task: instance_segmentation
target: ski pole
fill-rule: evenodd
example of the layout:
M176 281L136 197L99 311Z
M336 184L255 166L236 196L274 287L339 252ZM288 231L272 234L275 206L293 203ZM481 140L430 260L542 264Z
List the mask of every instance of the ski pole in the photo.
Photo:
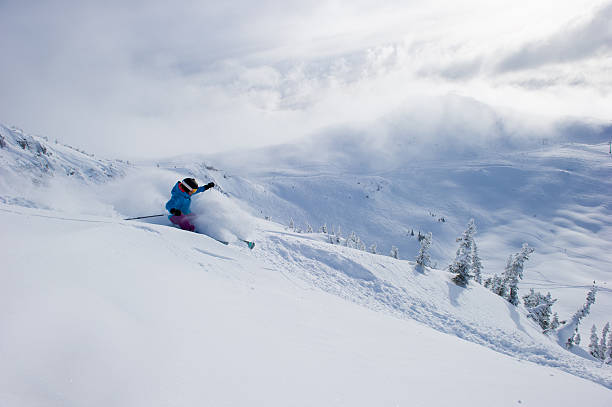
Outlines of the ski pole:
M153 215L147 216L135 217L123 219L126 220L132 220L141 219L157 217L167 216L164 214L161 214L157 215Z

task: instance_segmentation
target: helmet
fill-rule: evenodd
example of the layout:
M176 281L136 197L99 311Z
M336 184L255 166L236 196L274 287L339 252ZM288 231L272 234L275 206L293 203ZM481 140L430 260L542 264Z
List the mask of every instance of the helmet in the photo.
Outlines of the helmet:
M194 178L186 178L181 181L182 186L189 192L194 192L198 188L198 184Z

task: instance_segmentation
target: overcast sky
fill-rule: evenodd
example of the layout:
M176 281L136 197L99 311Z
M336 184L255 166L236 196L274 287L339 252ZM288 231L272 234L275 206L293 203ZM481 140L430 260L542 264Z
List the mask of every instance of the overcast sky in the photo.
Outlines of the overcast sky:
M460 95L500 109L552 119L574 116L609 121L612 115L612 2L596 0L560 0L372 1L368 0L332 1L289 0L229 1L72 1L0 0L0 121L108 157L166 156L190 152L214 152L288 142L331 126L369 122L397 110L430 103L438 96Z

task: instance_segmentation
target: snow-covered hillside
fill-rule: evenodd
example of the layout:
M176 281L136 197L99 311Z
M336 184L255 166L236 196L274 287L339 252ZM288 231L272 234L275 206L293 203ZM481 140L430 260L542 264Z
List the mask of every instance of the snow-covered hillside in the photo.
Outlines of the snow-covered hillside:
M268 166L249 159L227 171L222 158L182 157L135 165L98 159L2 126L0 201L2 268L0 334L0 400L6 405L391 405L573 405L586 401L603 406L612 403L612 367L596 362L578 347L574 355L543 334L522 307L516 308L476 283L459 289L444 269L453 257L458 236L471 216L475 218L481 232L476 236L487 273L502 272L504 259L526 240L537 252L527 264L521 291L530 286L550 291L561 299L554 309L565 319L582 305L590 280L597 279L601 289L581 332L586 339L592 322L610 321L612 306L608 284L612 234L609 193L612 162L601 139L517 149L494 156L482 154L447 161L443 167L424 157L411 165L361 172L339 160L279 160ZM165 216L143 221L123 221L125 217L161 214L172 183L188 175L218 186L194 199L193 208L199 215L197 229L231 244L227 247L206 236L175 230ZM378 255L330 243L324 233L297 233L285 227L290 218L314 226L342 227L344 237L354 229L366 243L378 243ZM400 247L400 258L414 259L417 240L405 234L410 230L434 233L434 255L439 267L418 272L413 262L387 256L391 243ZM237 238L256 239L257 247L250 252Z
M579 307L594 280L600 288L598 302L584 328L583 338L587 338L592 324L601 327L612 318L612 282L610 267L612 263L612 162L610 151L611 128L574 123L550 132L513 139L506 133L482 143L468 135L464 141L448 137L445 146L425 139L406 144L405 137L389 138L381 148L369 137L356 135L324 136L305 145L277 147L273 149L216 157L218 165L246 178L225 187L260 213L288 226L291 220L304 231L308 222L316 230L325 223L329 229L341 227L344 237L353 231L369 246L375 242L379 253L388 254L392 246L398 247L400 258L413 260L418 250L418 233L433 232L432 257L438 268L444 268L452 262L457 246L455 240L465 228L470 218L474 218L478 229L476 238L487 274L501 273L510 254L517 253L524 241L537 250L527 265L521 288L549 291L559 300L554 308L566 319Z
M53 199L59 196L58 189L65 189L93 187L125 175L128 165L124 162L95 159L94 156L69 146L60 144L56 141L52 143L45 137L31 135L18 128L0 125L0 202L25 206L56 208L65 204L70 208L75 199L71 199L66 202L52 202ZM38 186L47 187L47 190L33 188ZM47 193L51 190L55 193Z
M568 371L611 388L612 371L566 352L541 335L528 319L479 286L464 290L451 284L445 272L432 270L416 274L412 263L326 244L315 236L292 234L268 222L259 222L255 236L259 246L253 251L238 245L225 246L209 238L164 226L32 209L2 204L0 218L5 231L0 244L4 252L0 349L2 357L0 399L4 405L269 405L395 406L400 405L572 405L589 400L589 405L606 406L612 401L610 389L567 373ZM516 357L507 356L470 342L480 342ZM454 334L448 335L430 328L428 324Z

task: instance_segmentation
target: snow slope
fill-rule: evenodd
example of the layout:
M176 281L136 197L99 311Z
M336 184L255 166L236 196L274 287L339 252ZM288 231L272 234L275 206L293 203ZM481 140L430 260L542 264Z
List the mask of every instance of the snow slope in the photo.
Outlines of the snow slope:
M111 218L73 215L1 204L0 221L9 234L2 234L0 244L4 258L0 322L0 378L0 400L3 405L33 406L40 405L284 405L379 406L512 405L573 405L589 400L589 405L606 406L612 401L611 390L558 369L554 365L612 387L611 370L568 353L543 340L528 320L479 287L463 290L449 285L447 273L427 269L426 276L413 272L413 264L323 243L315 236L289 234L273 224L261 221L256 229L259 247L252 251L237 245L224 246L209 238L164 226L121 221ZM427 327L412 318L448 325L448 330L472 340L479 329L504 349L543 358L548 367L506 355ZM519 349L520 342L530 339L532 348Z
M583 324L583 339L592 322L609 320L611 300L607 289L610 241L609 162L601 140L530 147L493 158L476 155L440 166L422 157L412 169L396 167L365 174L337 160L296 161L279 159L274 169L261 164L234 175L198 155L136 165L102 160L1 126L0 216L3 227L0 242L3 260L0 316L1 394L2 404L25 405L189 404L220 405L447 405L451 403L481 405L515 405L519 403L571 405L588 399L597 405L609 405L611 399L612 370L569 352L544 335L524 314L477 284L458 289L442 269L454 252L456 238L471 215L476 217L481 230L477 238L487 272L500 272L498 264L525 239L539 251L526 266L525 288L531 285L561 294L560 318L568 317L582 304L593 273L603 286L591 314ZM172 229L164 216L143 222L122 221L127 216L161 214L172 183L187 175L216 182L219 187L198 196L193 205L199 230L232 243L227 247L209 238ZM269 215L284 222L300 213L316 228L323 222L342 226L344 236L354 229L368 243L377 238L382 256L327 243L325 235L298 233L262 218ZM420 221L424 232L433 230L438 268L417 272L413 262L386 257L386 244L400 244L403 259L416 255L415 238L406 237L407 227ZM235 238L256 239L257 249L248 252ZM557 172L571 164L571 182ZM515 184L522 194L501 195ZM554 190L561 185L568 193Z
M439 139L406 141L410 137L389 137L385 142L356 134L327 134L306 144L216 157L212 160L232 174L248 174L245 180L230 179L224 183L225 189L257 210L258 214L288 225L291 219L303 230L310 224L317 230L323 224L336 229L340 226L344 237L353 231L369 246L375 242L379 253L388 254L392 246L398 247L400 258L413 260L418 250L417 232L433 234L432 259L439 269L452 263L457 247L455 240L461 234L470 218L474 218L478 229L476 237L486 274L502 273L509 255L518 252L524 241L537 250L525 266L525 277L520 286L524 293L530 288L551 293L558 301L554 308L562 319L569 318L581 305L594 280L600 288L597 304L582 325L582 337L587 339L593 322L601 329L612 317L612 197L612 156L609 151L612 128L573 124L556 131L515 138L503 133L484 142L460 131L455 138L447 137L442 144L434 143Z

